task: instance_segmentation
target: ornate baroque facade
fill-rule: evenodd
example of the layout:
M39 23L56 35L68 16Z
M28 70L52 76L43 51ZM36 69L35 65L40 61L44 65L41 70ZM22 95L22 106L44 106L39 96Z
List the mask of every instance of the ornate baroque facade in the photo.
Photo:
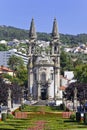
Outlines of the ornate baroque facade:
M58 30L57 23L56 19L54 19L53 23L52 36L51 34L52 39L48 47L39 46L37 42L37 35L35 30L34 19L32 19L30 27L29 35L28 52L29 61L28 62L28 83L29 95L31 95L35 100L42 99L42 100L51 99L59 100L62 99L62 93L60 89L60 43Z

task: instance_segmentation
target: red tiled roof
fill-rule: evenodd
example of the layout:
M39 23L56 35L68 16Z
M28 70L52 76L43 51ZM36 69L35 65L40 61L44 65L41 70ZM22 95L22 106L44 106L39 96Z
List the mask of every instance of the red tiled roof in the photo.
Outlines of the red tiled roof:
M0 66L0 71L2 71L13 72L12 70L6 67L2 66Z

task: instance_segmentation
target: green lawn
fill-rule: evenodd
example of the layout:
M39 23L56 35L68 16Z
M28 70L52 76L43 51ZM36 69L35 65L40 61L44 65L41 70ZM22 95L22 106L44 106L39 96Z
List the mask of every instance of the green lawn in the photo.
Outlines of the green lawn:
M84 123L80 123L74 122L71 121L66 119L62 119L61 117L57 117L52 115L51 116L47 115L42 115L36 116L38 115L33 115L32 117L28 117L28 119L10 119L12 120L8 119L7 121L3 122L1 120L0 125L0 130L28 130L26 129L33 127L31 126L35 126L35 122L40 121L41 121L41 120L46 122L45 127L43 130L87 130L87 126L84 125Z
M30 112L35 112L42 111L51 112L64 111L59 109L61 108L57 106L33 106L23 105L22 108L24 109L20 109L25 112L25 111Z
M32 111L49 111L47 112L48 113L42 114L34 114L36 113L29 115L31 114L28 114L28 118L26 119L7 119L5 122L1 121L0 122L0 130L28 130L28 128L34 127L36 125L35 122L40 121L45 121L45 125L43 130L87 130L87 125L83 125L85 124L82 122L79 123L75 121L71 121L70 119L63 119L60 113L62 112L59 112L59 115L52 113L54 112L52 111L56 112L55 111L54 109L53 111L51 107L50 109L47 105L47 107L33 106L28 107L27 105L27 109L23 108L25 109L21 111L27 111L28 108L31 111L32 108ZM53 112L51 113L51 114L49 113L48 112Z

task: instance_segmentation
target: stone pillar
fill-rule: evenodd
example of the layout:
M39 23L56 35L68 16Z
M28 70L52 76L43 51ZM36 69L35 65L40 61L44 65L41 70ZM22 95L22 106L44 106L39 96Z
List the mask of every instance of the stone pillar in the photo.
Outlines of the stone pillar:
M59 70L55 69L55 99L56 99L59 91L58 84L58 71Z
M31 43L29 46L29 50L28 51L30 56L31 54Z
M56 59L54 59L54 100L56 100L57 91L58 83L58 75L57 66Z
M31 91L33 84L33 76L32 69L33 65L32 61L32 57L29 58L28 69L28 101L31 96Z
M56 92L57 99L61 100L60 99L62 100L62 95L60 89L60 55L58 55L57 58L57 81L56 79L57 85L57 94Z
M55 69L55 65L54 68L54 101L55 99L55 92L56 80Z
M37 76L38 84L38 89L37 87L38 91L37 98L40 99L41 95L41 89L39 88L41 88L40 75L39 70L39 66L38 68L38 73L37 71L38 78Z
M21 105L24 104L24 90L22 88L22 92L21 101Z
M48 100L50 97L50 83L51 85L49 78L48 80L48 85L47 92Z
M58 85L58 91L60 88L60 56L58 54L57 61L57 65L58 77L58 82L57 80L58 84L57 87Z
M73 107L74 111L77 111L77 88L75 86L74 92L74 96Z
M39 81L38 83L38 99L40 99L41 95L40 83Z
M28 90L27 99L29 99L30 93L30 68L28 66Z
M52 45L52 56L54 53L54 45Z
M11 104L12 106L11 101L11 91L9 87L8 92L7 105L8 107L11 111Z

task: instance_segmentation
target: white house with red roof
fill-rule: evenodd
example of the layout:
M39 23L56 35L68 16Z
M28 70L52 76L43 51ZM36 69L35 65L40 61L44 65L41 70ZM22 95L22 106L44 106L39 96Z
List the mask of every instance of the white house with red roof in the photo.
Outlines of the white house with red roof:
M5 73L10 75L13 76L13 70L10 69L4 66L0 66L0 74L1 74Z

